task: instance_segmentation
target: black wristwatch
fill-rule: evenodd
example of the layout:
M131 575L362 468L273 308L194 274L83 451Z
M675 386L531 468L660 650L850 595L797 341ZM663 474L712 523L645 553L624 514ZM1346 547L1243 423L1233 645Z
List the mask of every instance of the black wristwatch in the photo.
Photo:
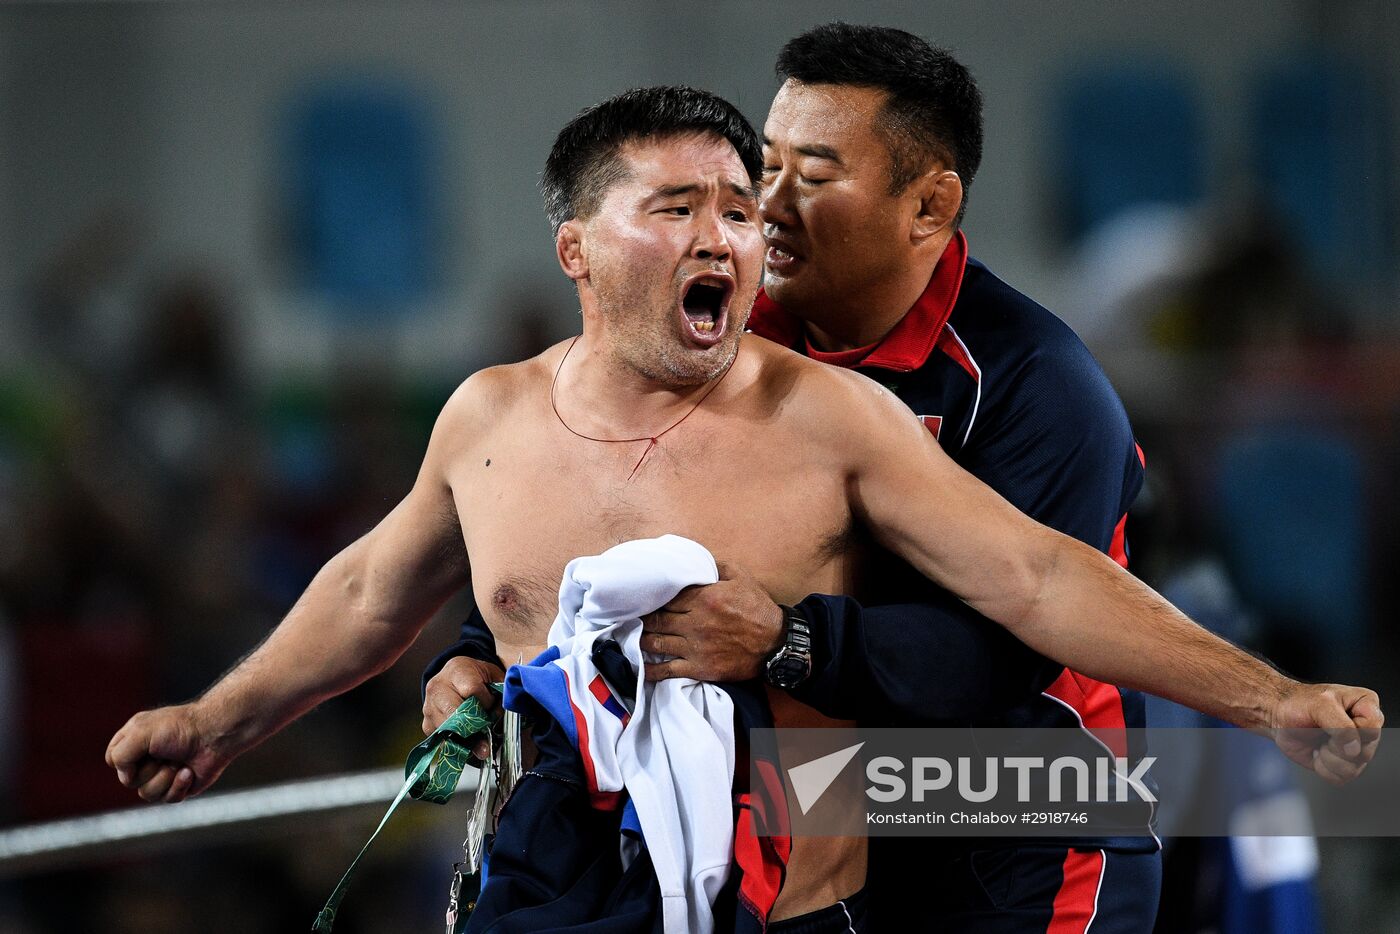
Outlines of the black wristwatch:
M812 669L811 639L811 625L805 613L795 607L780 605L785 620L785 639L783 644L767 662L765 668L765 677L768 683L776 687L789 690L801 684L810 674Z

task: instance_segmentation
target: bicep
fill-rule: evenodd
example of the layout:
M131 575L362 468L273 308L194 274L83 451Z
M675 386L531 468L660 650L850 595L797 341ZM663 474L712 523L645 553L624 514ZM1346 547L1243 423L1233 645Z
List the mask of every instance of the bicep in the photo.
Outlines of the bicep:
M395 604L426 602L436 607L467 581L469 570L462 535L449 494L416 486L362 541L367 588Z
M1019 617L1036 597L1049 552L1047 536L1055 536L954 462L902 404L891 400L880 400L865 414L869 428L855 454L848 479L853 509L880 543L985 615L1003 624Z

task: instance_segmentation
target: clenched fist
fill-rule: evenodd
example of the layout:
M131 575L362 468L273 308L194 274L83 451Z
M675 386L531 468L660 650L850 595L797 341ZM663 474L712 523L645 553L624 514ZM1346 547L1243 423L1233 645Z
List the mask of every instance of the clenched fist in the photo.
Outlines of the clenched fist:
M485 712L494 709L499 699L490 689L490 684L504 681L504 671L497 665L466 657L457 657L448 661L439 673L427 683L424 694L422 730L428 736L449 716L455 711L466 697L476 697ZM488 756L485 740L478 743L477 756L483 759Z
M1334 684L1293 684L1281 696L1272 713L1273 736L1277 745L1293 761L1315 772L1331 783L1341 785L1357 777L1374 756L1384 719L1377 693L1365 688Z
M234 754L216 749L216 738L201 724L196 704L184 704L137 713L114 735L106 750L106 763L114 769L123 785L135 789L140 797L147 802L174 803L201 792L214 783L233 758Z

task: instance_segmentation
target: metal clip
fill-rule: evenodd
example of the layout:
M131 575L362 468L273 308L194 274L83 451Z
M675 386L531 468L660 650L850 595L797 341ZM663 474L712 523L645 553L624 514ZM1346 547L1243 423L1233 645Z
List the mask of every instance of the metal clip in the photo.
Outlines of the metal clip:
M498 786L499 768L494 739L488 731L488 758L481 768L478 786L468 818L464 846L465 865L469 874L476 874L482 869L486 834L493 826L493 806Z
M498 826L501 813L523 774L522 757L522 716L515 711L505 710L502 722L503 735L502 740L502 751L494 805L492 813L492 832Z
M459 897L463 880L460 863L454 863L452 879L449 890L449 900L446 915L446 934L454 934L459 912Z
M499 823L500 814L524 772L522 762L522 744L523 718L518 712L504 708L501 724L502 732L502 751L497 798L493 812L492 830L495 830ZM523 665L523 654L518 663Z

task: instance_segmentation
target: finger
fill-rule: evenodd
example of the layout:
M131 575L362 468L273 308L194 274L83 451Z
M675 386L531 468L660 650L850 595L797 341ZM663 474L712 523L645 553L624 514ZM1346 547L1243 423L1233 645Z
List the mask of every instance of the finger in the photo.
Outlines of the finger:
M1378 747L1385 718L1380 706L1378 697L1372 691L1365 691L1349 705L1349 711L1357 728L1361 743L1361 750L1358 760L1364 764L1372 760Z
M451 705L447 713L455 711L462 701L468 697L475 697L485 711L494 708L497 699L495 694L490 690L489 681L484 679L482 669L475 669L455 673L450 681L452 692L456 695L451 699ZM485 678L490 679L490 671L485 671Z
M1325 746L1314 751L1312 766L1314 772L1331 784L1340 786L1346 783L1347 778L1335 770L1335 758L1324 754Z
M694 668L686 659L677 659L670 661L647 664L645 668L645 677L647 681L658 681L683 677L695 677L692 673Z
M125 726L115 733L109 742L104 753L104 758L106 763L109 767L116 768L117 764L113 754L114 747L116 747L122 739L125 732Z
M138 786L138 795L147 802L155 802L161 800L173 783L177 770L173 765L163 764L150 779Z
M429 725L429 733L441 726L443 722L457 710L461 703L462 699L449 689L439 692L432 700L430 709L425 718Z
M477 759L484 761L490 757L491 753L491 746L488 740L484 738L477 741L474 747L473 752Z
M1328 737L1327 744L1349 756L1360 753L1361 740L1351 715L1336 694L1330 689L1318 695L1312 706L1312 717L1317 726L1326 732Z
M109 747L109 762L120 771L132 771L135 767L148 753L148 739L133 731L124 728L114 738Z
M489 683L481 682L471 691L470 696L475 698L484 712L492 712L498 705L501 697L490 689Z
M664 634L679 634L679 629L683 623L682 617L688 614L690 610L672 610L664 607L642 617L642 627L644 632L654 632Z
M1357 763L1362 761L1365 749L1365 745L1358 731L1340 732L1336 735L1330 736L1328 740L1321 748L1339 760L1350 763Z
M422 727L425 736L429 735L436 730L446 718L447 714L442 711L442 705L436 697L430 695L424 701Z
M1373 694L1368 692L1362 698L1356 701L1350 706L1349 710L1356 725L1360 728L1367 730L1379 730L1384 726L1385 718L1379 704L1379 699Z
M168 763L162 760L147 757L136 769L133 782L138 787L143 786L156 776L162 768L167 767Z
M188 767L183 767L176 772L170 788L164 796L163 801L167 803L176 803L185 799L193 786L194 778L192 770Z
M683 657L687 648L687 641L682 637L676 635L660 633L643 633L640 638L639 645L642 650L653 654L677 657Z
M1351 779L1361 762L1361 749L1358 744L1357 752L1350 752L1330 742L1317 750L1317 756L1324 761L1334 774Z

